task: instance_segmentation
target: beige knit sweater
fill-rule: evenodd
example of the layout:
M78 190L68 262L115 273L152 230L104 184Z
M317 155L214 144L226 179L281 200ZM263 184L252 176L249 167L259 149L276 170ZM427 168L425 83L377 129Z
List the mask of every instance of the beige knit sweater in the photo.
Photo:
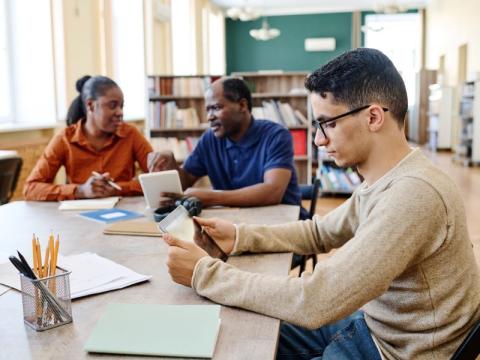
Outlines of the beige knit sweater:
M475 321L480 318L480 278L467 230L464 208L458 190L447 176L435 167L418 150L414 150L396 166L371 186L364 184L342 205L321 219L316 216L313 221L296 222L274 226L239 225L234 252L294 252L302 254L322 253L334 248L340 248L333 256L317 264L312 275L306 273L300 278L272 276L241 271L216 259L205 257L197 263L191 285L199 294L219 303L243 308L284 320L297 325L313 329L345 317L361 307L364 311L367 324L378 343L384 357L388 359L448 359L464 338Z

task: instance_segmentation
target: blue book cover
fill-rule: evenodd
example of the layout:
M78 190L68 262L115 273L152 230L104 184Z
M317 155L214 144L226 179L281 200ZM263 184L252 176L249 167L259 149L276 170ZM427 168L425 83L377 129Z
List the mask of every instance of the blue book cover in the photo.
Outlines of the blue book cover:
M79 213L79 215L86 218L104 223L110 223L120 221L128 220L137 218L145 216L143 214L127 210L115 208L110 209L104 209L98 210Z

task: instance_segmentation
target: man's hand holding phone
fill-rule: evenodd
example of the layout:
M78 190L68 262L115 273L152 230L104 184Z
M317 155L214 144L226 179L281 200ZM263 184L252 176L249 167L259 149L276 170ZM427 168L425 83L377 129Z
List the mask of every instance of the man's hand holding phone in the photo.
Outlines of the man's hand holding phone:
M226 220L221 219L217 218L209 218L209 219L197 217L193 217L194 224L201 227L203 232L210 237L214 244L218 246L227 257L232 251L234 247L236 234L236 229L233 223Z

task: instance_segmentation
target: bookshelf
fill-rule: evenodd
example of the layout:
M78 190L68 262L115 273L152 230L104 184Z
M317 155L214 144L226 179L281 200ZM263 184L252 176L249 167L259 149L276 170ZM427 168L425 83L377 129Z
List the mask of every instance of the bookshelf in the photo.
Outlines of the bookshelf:
M183 76L158 75L149 75L146 80L147 92L147 113L146 132L155 151L172 150L176 159L181 163L192 151L201 135L208 127L206 116L204 94L209 85L221 76L213 75Z
M320 179L320 195L344 195L346 196L351 195L354 190L361 184L362 180L356 170L350 167L348 168L341 168L336 165L334 160L328 156L324 150L320 149L318 151L318 161L317 178Z
M454 160L466 166L480 163L480 86L478 81L467 81L460 86L460 133L455 149Z
M252 98L253 106L252 113L255 118L272 120L281 124L288 128L292 135L294 146L294 159L299 183L311 184L312 176L312 153L313 145L311 123L312 115L309 97L303 85L308 72L269 72L265 73L257 72L235 72L230 75L241 78L246 82L252 93Z

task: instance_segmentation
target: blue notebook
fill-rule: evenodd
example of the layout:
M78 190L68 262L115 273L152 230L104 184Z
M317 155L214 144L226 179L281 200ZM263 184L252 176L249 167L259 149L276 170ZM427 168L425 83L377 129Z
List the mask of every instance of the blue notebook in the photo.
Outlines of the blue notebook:
M220 305L171 305L149 304L108 304L107 308L96 324L84 348L89 352L119 354L184 357L209 358L213 357L220 325Z
M112 223L112 222L128 220L137 218L145 216L143 214L127 210L115 208L110 209L104 209L98 210L79 213L79 215L86 218L104 223Z

